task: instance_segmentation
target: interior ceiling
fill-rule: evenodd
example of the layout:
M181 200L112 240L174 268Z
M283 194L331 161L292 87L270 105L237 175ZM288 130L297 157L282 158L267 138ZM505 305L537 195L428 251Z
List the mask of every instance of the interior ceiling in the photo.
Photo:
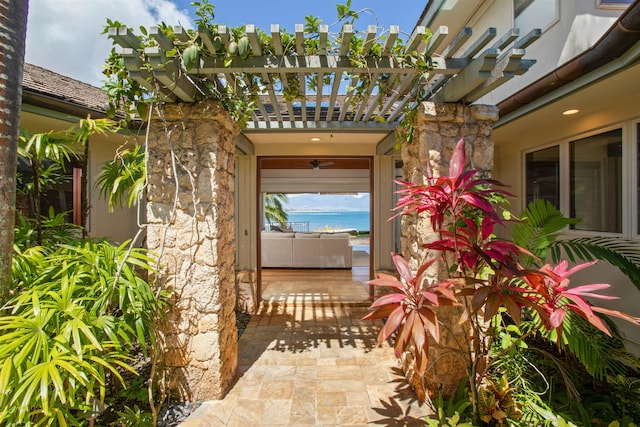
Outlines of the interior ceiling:
M260 168L264 170L268 169L289 170L308 170L313 169L316 161L319 169L324 170L368 170L370 167L370 158L362 157L304 157L294 156L292 157L266 157L260 159Z

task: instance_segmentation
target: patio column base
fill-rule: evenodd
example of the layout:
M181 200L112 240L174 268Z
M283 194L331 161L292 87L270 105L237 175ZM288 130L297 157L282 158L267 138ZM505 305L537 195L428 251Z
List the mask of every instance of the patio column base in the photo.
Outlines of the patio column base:
M167 320L161 327L159 360L167 392L184 401L200 401L223 398L237 369L237 334L234 309L236 296L234 262L235 251L233 182L234 158L234 136L240 131L219 102L206 101L193 104L165 104L156 110L149 130L148 159L147 217L148 221L147 246L159 260L158 279L161 286L173 292L172 306Z

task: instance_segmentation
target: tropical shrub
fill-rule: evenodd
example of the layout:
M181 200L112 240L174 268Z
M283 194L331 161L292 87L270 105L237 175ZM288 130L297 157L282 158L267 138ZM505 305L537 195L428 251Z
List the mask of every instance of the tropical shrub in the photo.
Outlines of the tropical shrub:
M144 275L153 272L153 262L142 249L128 249L128 241L117 247L104 241L78 240L72 243L47 248L40 246L15 248L12 277L15 295L5 306L0 321L0 398L0 422L4 425L80 425L96 417L105 404L107 386L115 382L124 387L124 373L133 371L131 354L141 351L145 354L155 345L155 324L166 310L167 295L156 290L144 279Z
M101 171L96 180L96 186L99 190L101 196L108 202L108 206L111 211L117 206L126 206L131 207L137 202L143 191L146 185L146 171L145 160L146 154L143 146L137 145L132 150L126 149L117 152L113 159L104 163Z
M612 333L600 314L615 316L640 325L637 319L623 313L592 305L587 299L613 299L597 292L610 287L606 283L570 287L570 275L595 263L589 262L570 267L567 261L543 265L537 268L527 268L523 258L536 255L513 242L496 238L493 229L504 221L497 211L493 200L507 194L496 181L476 178L476 170L463 171L466 160L463 138L453 150L448 176L430 177L424 185L400 181L402 196L398 203L401 214L422 213L429 217L434 231L439 233L440 239L422 246L431 254L441 254L428 259L414 274L401 256L392 254L400 279L382 273L371 284L390 288L392 292L376 300L365 319L387 319L378 339L380 343L395 335L395 354L399 357L409 349L413 352L418 373L423 373L427 370L430 340L438 341L440 334L439 308L446 305L456 305L463 308L462 322L468 321L471 329L471 338L461 345L459 351L464 355L473 411L473 422L478 425L517 423L521 410L513 403L514 392L507 381L492 371L498 360L529 336L539 334L553 337L558 346L563 347L565 325L573 315L581 317L596 329L607 335ZM523 318L534 318L526 331L506 344L499 353L493 352L499 329L523 324ZM426 283L422 276L427 268L437 261L449 263L449 277L439 283Z

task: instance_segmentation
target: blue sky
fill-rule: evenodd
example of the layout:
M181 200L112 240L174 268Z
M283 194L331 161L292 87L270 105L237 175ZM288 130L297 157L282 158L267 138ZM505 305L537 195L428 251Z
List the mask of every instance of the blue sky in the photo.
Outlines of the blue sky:
M163 22L173 25L179 24L192 29L195 8L190 6L191 0L30 0L29 7L26 60L30 63L97 86L102 86L102 65L111 48L111 41L101 34L107 18L119 21L136 30L141 25L147 27ZM321 0L243 0L212 0L215 7L215 22L233 27L245 24L253 24L268 32L272 23L292 32L296 23L303 23L306 15L318 16L327 26L334 23L337 16L335 4L347 1ZM383 29L388 29L390 25L399 25L401 33L410 33L428 0L352 0L352 10L362 11L355 30L366 30L367 25L377 25ZM331 32L339 32L339 24L330 28Z
M230 0L211 1L215 6L215 21L232 26L237 26L247 24L253 24L263 29L269 30L271 24L280 24L280 27L293 32L295 23L304 23L304 17L308 15L320 16L324 24L329 25L335 22L337 17L336 3L346 3L346 0L335 1L329 0L318 0L314 1L304 0L248 0L244 1ZM358 25L360 29L365 29L367 25L378 25L387 28L391 25L399 25L402 30L409 32L413 29L427 1L413 0L352 0L351 8L355 11L364 11L360 14ZM176 0L176 4L183 9L194 9L189 6L192 0Z

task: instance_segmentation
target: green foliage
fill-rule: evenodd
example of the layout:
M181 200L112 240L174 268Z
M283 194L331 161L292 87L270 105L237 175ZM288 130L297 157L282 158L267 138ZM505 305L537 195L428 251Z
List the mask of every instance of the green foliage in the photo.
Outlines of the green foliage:
M287 203L288 199L287 195L282 193L266 193L264 199L264 214L265 218L269 224L273 223L280 224L287 224L288 220L288 216L284 208L283 203Z
M96 178L95 184L99 191L101 196L108 201L108 205L111 212L117 206L121 207L126 206L131 207L137 202L144 189L146 182L145 151L143 146L137 145L131 150L127 149L117 152L113 160L108 161L103 164L101 171Z
M640 291L640 246L637 241L620 238L604 237L586 237L564 240L560 240L552 246L554 259L563 253L573 262L577 259L588 260L592 260L597 259L605 261L616 267L629 278L629 279Z
M0 386L4 392L0 396L0 421L5 425L22 425L34 423L46 425L80 425L96 414L95 410L105 401L107 384L114 381L124 386L123 372L134 370L129 362L132 349L139 346L145 352L156 344L154 326L166 309L167 295L152 288L140 274L153 272L152 261L142 249L127 250L128 242L116 247L104 241L79 241L74 243L51 247L16 247L12 275L16 293L4 308L0 323Z
M141 410L136 404L133 408L125 407L123 411L118 411L119 420L118 421L118 425L122 427L145 427L149 426L153 424L153 419L152 414L146 411Z
M636 241L615 237L590 237L567 239L562 237L562 231L571 225L578 223L579 219L567 218L549 201L538 199L528 205L521 215L521 222L514 225L512 235L514 242L519 245L526 248L539 258L543 263L549 253L553 262L557 262L563 255L573 262L578 260L591 261L597 259L605 261L621 270L639 290L640 288L640 247ZM527 258L529 265L536 265L540 263L533 258Z
M515 224L512 231L512 238L515 243L522 247L526 248L541 260L546 258L547 252L562 234L562 231L569 225L576 224L579 220L564 217L560 211L548 200L538 199L528 205L526 209L521 212L521 222ZM535 260L529 257L528 259L530 265L535 264Z
M57 244L71 242L77 239L81 234L81 227L67 222L66 221L67 212L55 213L53 208L49 207L48 216L40 215L41 233L41 238L42 244L46 247L51 247ZM38 244L35 228L35 219L25 217L22 213L16 212L17 223L14 232L14 245L23 248L34 246Z
M202 60L213 60L217 66L231 67L242 66L253 52L244 26L228 28L228 34L218 32L220 25L214 22L214 6L207 0L191 2L196 9L195 14L198 31L187 30L187 37L178 37L170 26L162 23L157 26L162 36L154 37L144 28L140 28L140 46L138 50L142 63L140 67L147 77L144 83L132 78L124 65L124 58L114 49L105 62L104 73L108 78L104 85L109 97L107 111L113 118L118 110L124 112L123 121L129 121L146 109L139 106L158 101L159 85L154 75L155 69L143 50L148 47L160 47L166 58L165 67L176 67L186 73L197 82L202 91L197 95L200 99L215 99L220 101L240 127L244 127L253 116L253 111L259 96L266 93L266 88L272 88L288 101L302 99L305 87L313 92L318 88L317 76L300 76L296 73L287 73L285 77L277 73L269 73L267 77L256 77L246 73L227 73L223 83L211 79L199 72ZM381 35L368 43L366 56L363 32L355 31L345 56L356 70L351 86L352 91L345 101L351 106L358 106L364 101L363 94L373 87L382 95L377 98L378 113L373 112L374 120L385 120L382 110L385 94L392 94L388 75L382 74L373 82L368 69L368 59L376 59L382 55L385 37ZM390 58L397 66L415 69L418 75L415 84L426 81L427 71L432 68L431 60L415 52L407 52L402 39L398 38L390 50ZM321 53L319 40L320 18L311 15L304 18L306 36L302 47L306 55L335 55L339 52L342 40L340 36L329 39L326 48ZM362 12L371 12L368 8L358 12L351 8L351 0L343 4L336 4L337 21L331 25L353 25ZM284 56L297 55L296 35L283 29L279 33ZM275 55L273 38L270 33L256 28L259 44L264 55ZM123 23L108 19L103 33L107 33L109 29L123 27ZM417 91L415 101L419 102L424 93ZM406 118L402 122L411 128L412 122ZM409 111L416 106L414 102L408 102ZM323 83L331 78L328 73ZM157 39L166 40L162 44Z
M427 419L426 422L429 427L453 426L464 427L473 427L469 420L469 409L471 405L469 398L469 393L467 379L463 378L459 383L455 393L445 400L441 391L437 392L435 401L432 401L432 408L437 418Z

